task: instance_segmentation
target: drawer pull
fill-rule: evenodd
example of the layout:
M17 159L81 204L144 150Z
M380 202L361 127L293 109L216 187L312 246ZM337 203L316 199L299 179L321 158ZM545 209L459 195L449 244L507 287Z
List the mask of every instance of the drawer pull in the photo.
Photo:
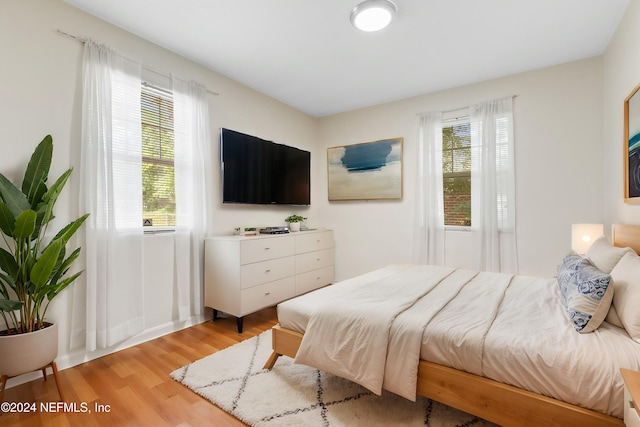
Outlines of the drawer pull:
M265 296L268 296L272 293L269 292L265 292Z
M265 250L270 250L270 247L265 247Z
M269 269L265 270L265 273L270 273L271 271L272 270Z
M319 275L316 279L316 280L320 280L321 278Z
M320 261L322 259L318 258L317 257L316 261Z

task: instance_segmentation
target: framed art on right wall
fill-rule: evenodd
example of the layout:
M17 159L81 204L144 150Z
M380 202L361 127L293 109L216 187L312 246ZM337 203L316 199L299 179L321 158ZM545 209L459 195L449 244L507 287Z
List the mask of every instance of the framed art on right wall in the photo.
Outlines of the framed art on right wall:
M624 174L625 178L624 199L625 203L640 204L640 91L639 93L640 85L637 85L625 100L624 107Z

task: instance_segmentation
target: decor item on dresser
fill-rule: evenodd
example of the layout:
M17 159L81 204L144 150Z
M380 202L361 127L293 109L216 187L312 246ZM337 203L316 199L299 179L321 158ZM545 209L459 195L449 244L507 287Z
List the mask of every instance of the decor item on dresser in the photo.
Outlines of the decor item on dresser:
M289 225L289 229L291 232L295 232L300 231L301 227L301 223L307 219L307 218L299 215L293 214L284 219Z
M75 281L81 272L65 276L81 250L77 248L67 255L65 246L89 215L84 215L68 224L51 239L52 231L48 229L54 217L53 208L72 171L68 169L48 188L47 183L53 152L52 136L47 135L34 150L26 169L20 189L0 173L0 229L4 235L5 248L0 248L0 313L7 329L0 332L0 384L2 396L8 378L41 369L46 379L46 368L51 365L61 398L63 398L57 379L55 360L58 348L57 325L48 322L46 318L47 309L54 298Z
M368 200L401 199L403 190L402 181L402 150L403 138L394 138L338 147L329 148L327 153L328 163L328 197L329 201L354 200Z
M625 203L640 203L640 93L638 93L640 86L638 84L624 102L624 175L625 179L624 188L624 199Z
M224 236L205 239L205 270L204 274L205 298L205 306L213 309L213 319L217 318L218 310L237 317L237 329L241 334L243 326L243 316L293 297L332 283L334 276L334 242L332 230L319 229L300 233L259 235L254 237L234 236Z
M243 230L245 236L253 236L257 235L257 227L256 227L250 226L252 227L244 227Z

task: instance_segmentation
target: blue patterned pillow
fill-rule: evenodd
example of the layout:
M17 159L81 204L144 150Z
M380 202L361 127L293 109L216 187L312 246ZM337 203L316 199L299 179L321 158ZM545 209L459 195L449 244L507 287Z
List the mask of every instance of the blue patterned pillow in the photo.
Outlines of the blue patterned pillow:
M574 328L581 333L588 333L598 328L606 316L610 308L613 295L613 286L609 286L611 281L611 277L595 268L587 259L574 255L569 255L564 260L558 271L558 283L565 300L568 314Z
M557 279L560 290L565 300L565 306L567 305L566 296L568 287L579 269L589 265L589 260L577 254L568 254L563 260L558 269Z

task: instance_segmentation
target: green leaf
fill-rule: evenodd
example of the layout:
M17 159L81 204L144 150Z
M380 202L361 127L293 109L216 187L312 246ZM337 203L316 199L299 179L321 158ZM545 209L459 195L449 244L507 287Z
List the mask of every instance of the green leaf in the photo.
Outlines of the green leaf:
M41 224L45 225L53 219L53 209L57 200L69 177L73 169L69 169L63 173L56 181L47 191L42 197L42 202L45 209L43 218Z
M49 245L43 252L38 260L36 261L31 270L30 281L37 287L44 286L50 278L57 263L60 250L63 246L62 242L58 240Z
M37 213L34 211L29 209L24 211L16 218L14 231L12 236L16 239L26 239L30 238L34 230L36 225Z
M44 195L48 190L48 188L44 182L42 182L38 187L35 194L33 196L33 200L31 203L32 208L36 208L41 200L42 200Z
M31 206L35 207L39 201L38 197L43 195L42 186L46 183L52 159L53 151L53 144L51 135L46 135L36 148L33 153L26 169L22 185L22 192L27 195L27 199Z
M7 285L12 289L15 291L15 286L14 282L12 278L6 274L2 272L0 272L0 293L4 298L5 299L9 299L9 292L7 288Z
M66 226L57 233L53 240L54 241L60 239L66 244L69 240L76 232L84 222L89 216L89 214L86 214L73 221Z
M5 299L0 299L0 311L9 312L15 311L20 309L24 303L20 301L11 300Z
M30 209L31 206L25 194L3 175L0 172L0 196L15 217L25 210Z
M19 267L13 255L2 248L0 248L0 268L12 278L15 280L19 271Z
M50 301L71 284L82 274L82 271L78 272L49 288L46 295L49 301Z
M0 229L5 235L9 236L13 236L13 231L15 227L15 217L8 207L4 201L0 200Z
M47 209L47 205L43 203L40 203L35 210L37 214L36 224L35 227L34 231L32 235L32 239L36 239L40 236L40 232L42 228L44 219ZM52 217L50 220L53 219Z
M67 258L62 261L60 259L61 257L59 256L59 260L51 280L53 284L58 281L69 269L74 261L78 258L81 248L76 248ZM64 258L64 247L60 253Z

